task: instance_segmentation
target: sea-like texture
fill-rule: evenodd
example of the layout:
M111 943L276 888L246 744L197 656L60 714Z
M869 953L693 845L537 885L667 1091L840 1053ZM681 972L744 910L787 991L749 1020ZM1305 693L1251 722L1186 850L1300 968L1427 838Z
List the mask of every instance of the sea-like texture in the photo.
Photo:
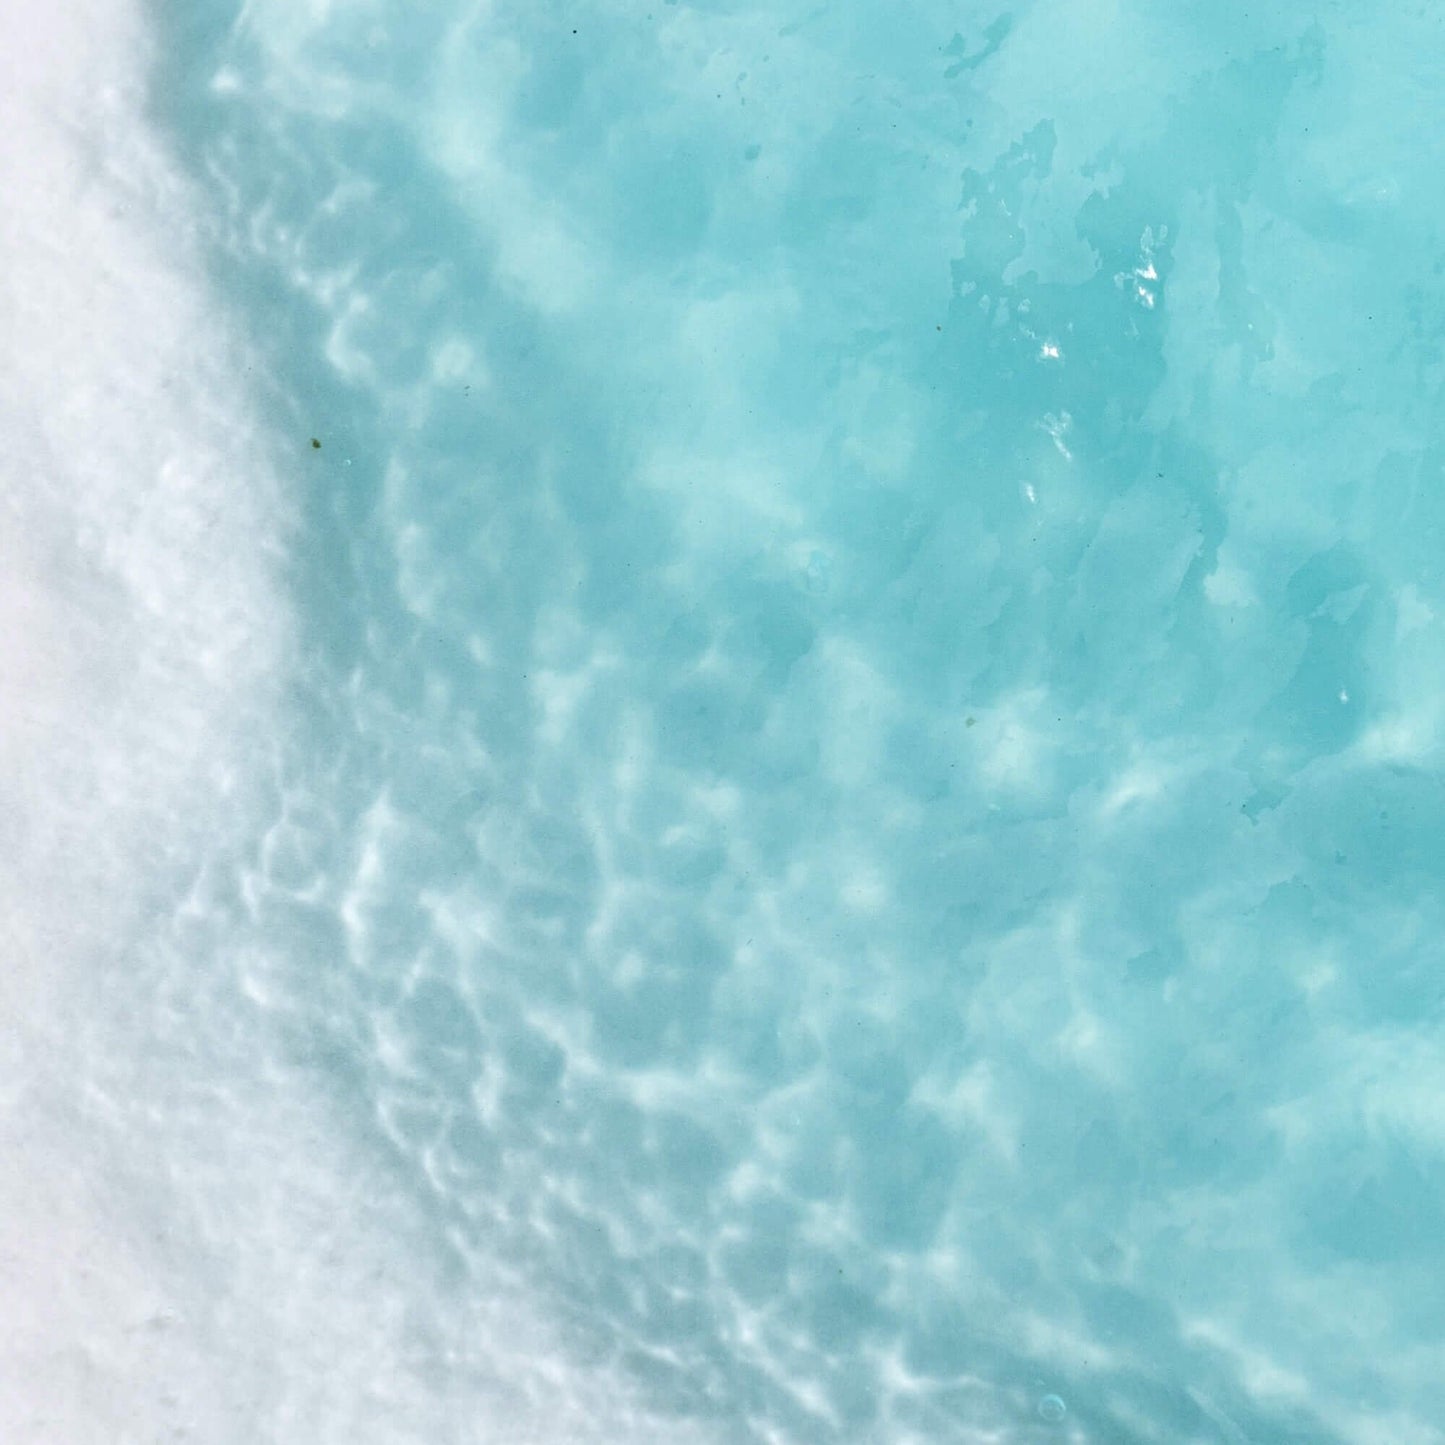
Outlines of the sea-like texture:
M1445 848L1444 415L1445 25L1433 7L1041 0L1013 4L784 0L177 0L146 12L133 125L163 154L177 199L154 243L204 299L206 371L167 362L222 462L189 477L184 527L148 453L120 468L93 568L148 596L114 519L156 517L154 614L133 651L168 627L189 722L229 749L199 783L175 762L141 849L104 873L132 920L120 941L88 939L70 992L97 1018L89 1098L149 1100L96 1131L145 1141L132 1192L184 1244L137 1272L180 1300L161 1321L217 1378L134 1411L206 1441L1011 1445L1420 1445L1445 1439ZM115 681L140 730L115 759L156 755L142 681ZM194 1380L175 1343L144 1368Z

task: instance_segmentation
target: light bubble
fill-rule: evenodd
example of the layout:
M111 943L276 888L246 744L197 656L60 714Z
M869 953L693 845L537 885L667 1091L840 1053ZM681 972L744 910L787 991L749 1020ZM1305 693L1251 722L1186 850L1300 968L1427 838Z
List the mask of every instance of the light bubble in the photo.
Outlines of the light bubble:
M1041 1419L1049 1423L1057 1423L1063 1420L1067 1412L1067 1407L1064 1401L1059 1395L1050 1393L1043 1396L1037 1404L1037 1412Z

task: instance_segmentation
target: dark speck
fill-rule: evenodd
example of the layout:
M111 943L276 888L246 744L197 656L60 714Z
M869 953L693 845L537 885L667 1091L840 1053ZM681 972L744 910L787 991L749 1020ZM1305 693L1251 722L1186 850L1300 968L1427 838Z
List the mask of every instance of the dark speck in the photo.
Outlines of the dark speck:
M310 440L311 447L314 449L320 449L322 444L318 438L312 437Z

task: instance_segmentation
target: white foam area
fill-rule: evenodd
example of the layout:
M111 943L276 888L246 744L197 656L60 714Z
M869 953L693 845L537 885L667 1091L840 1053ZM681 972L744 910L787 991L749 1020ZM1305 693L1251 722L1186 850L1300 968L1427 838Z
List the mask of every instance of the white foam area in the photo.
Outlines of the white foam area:
M8 1442L565 1441L651 1437L605 1370L563 1373L552 1339L497 1272L473 1260L463 1299L385 1178L341 1144L328 1108L285 1066L266 1011L247 1005L219 900L228 866L268 818L264 780L285 739L284 687L294 652L280 571L289 525L285 481L247 387L248 359L207 294L188 189L144 123L148 36L137 8L117 0L54 7L20 0L0 8L0 436L0 1155L0 1438Z

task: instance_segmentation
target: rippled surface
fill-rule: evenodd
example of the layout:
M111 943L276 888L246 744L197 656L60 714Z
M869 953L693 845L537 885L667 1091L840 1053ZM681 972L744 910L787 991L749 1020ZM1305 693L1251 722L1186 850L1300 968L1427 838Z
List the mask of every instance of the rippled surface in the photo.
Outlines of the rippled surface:
M165 929L171 994L201 972L210 1027L256 1071L318 1094L363 1176L408 1223L385 1267L399 1343L376 1368L408 1372L432 1410L276 1412L268 1439L867 1442L1436 1441L1442 1188L1441 729L1440 140L1427 124L1445 59L1435 15L1041 0L1015 8L717 3L359 4L254 0L157 11L153 117L188 177L215 305L245 330L256 361L244 377L294 528L271 547L293 634L276 699L248 730L247 793L224 845L189 854ZM470 1352L452 1336L467 1309L491 1321Z

